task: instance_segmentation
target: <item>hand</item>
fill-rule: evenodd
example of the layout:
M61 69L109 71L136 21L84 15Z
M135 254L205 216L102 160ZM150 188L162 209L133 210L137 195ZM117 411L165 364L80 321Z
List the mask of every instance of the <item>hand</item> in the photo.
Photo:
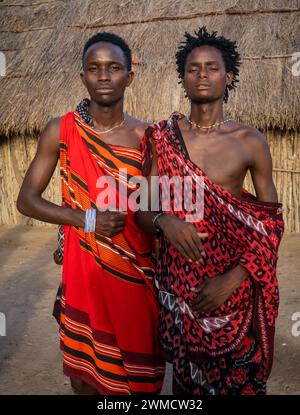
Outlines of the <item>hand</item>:
M237 267L227 273L223 275L208 279L201 284L196 288L191 288L191 291L196 293L197 297L189 303L193 311L202 312L209 312L214 310L218 308L227 301L235 289L237 289L243 280L248 276L248 272L241 266L237 266Z
M186 222L178 218L174 215L169 214L165 214L157 219L157 224L164 234L168 240L189 262L204 263L204 259L205 253L204 248L200 239L208 237L208 233L202 233L198 232L194 225Z
M97 210L95 232L102 234L105 236L110 237L116 236L118 234L123 230L125 224L127 212L116 212L106 211L102 212Z

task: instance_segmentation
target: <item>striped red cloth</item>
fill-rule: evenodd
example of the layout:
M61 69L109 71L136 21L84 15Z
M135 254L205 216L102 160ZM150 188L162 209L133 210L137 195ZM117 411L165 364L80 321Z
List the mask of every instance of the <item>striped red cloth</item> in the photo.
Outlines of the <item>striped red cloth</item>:
M81 379L97 389L100 394L123 394L160 393L164 374L164 365L159 354L158 339L158 311L153 276L153 268L149 241L134 222L134 212L129 211L123 231L115 237L109 238L97 233L85 233L83 228L71 226L64 226L64 245L60 327L61 347L64 358L64 375ZM126 186L130 177L141 174L141 153L139 149L106 144L96 132L85 123L76 111L65 114L61 121L60 150L60 161L62 192L62 205L74 209L85 210L89 208L95 208L98 194L97 179L104 175L108 175L118 183L121 179ZM127 177L120 178L119 168L127 168Z

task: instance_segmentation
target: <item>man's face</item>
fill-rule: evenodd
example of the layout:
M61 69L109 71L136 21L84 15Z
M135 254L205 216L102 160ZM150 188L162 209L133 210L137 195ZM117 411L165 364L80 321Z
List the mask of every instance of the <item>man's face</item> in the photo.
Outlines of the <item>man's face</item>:
M133 72L128 72L126 58L124 53L120 47L108 42L97 42L88 49L84 57L84 68L80 75L83 83L89 92L91 99L102 105L111 106L123 98L126 87L130 85L133 79Z
M188 56L186 61L185 72L183 83L187 96L192 102L199 103L209 103L223 98L225 90L226 84L232 82L232 73L230 72L226 73L225 64L221 52L213 46L204 45L199 47L194 48Z

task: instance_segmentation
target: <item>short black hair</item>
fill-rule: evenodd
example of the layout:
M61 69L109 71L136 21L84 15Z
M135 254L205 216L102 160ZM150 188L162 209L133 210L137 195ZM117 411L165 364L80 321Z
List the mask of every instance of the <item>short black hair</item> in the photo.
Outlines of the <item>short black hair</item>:
M229 90L236 88L236 83L240 81L238 79L239 71L239 67L241 63L240 59L240 55L237 50L236 42L221 36L217 36L217 32L208 33L206 26L202 26L195 33L195 37L187 32L184 33L185 40L180 45L176 54L176 62L178 75L181 84L185 74L185 67L187 58L194 48L204 45L212 46L220 50L225 64L226 72L233 72L233 79L231 84L226 86L224 97L224 101L228 102Z
M124 40L124 39L117 35L113 33L107 32L100 32L93 36L85 43L82 56L82 64L84 67L84 58L87 51L92 45L98 42L106 42L111 43L121 48L125 56L127 64L127 70L131 72L132 64L132 55L131 50L128 45Z

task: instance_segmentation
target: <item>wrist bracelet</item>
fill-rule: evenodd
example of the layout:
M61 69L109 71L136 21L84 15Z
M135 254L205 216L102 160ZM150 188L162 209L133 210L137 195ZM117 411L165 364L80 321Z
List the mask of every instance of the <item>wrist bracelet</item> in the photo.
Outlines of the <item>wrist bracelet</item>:
M87 209L85 215L85 224L84 231L88 233L93 232L95 232L96 222L96 209Z
M166 213L162 211L160 212L154 216L154 219L153 217L152 222L157 231L157 232L161 231L160 227L156 224L156 222L158 219L160 217Z

